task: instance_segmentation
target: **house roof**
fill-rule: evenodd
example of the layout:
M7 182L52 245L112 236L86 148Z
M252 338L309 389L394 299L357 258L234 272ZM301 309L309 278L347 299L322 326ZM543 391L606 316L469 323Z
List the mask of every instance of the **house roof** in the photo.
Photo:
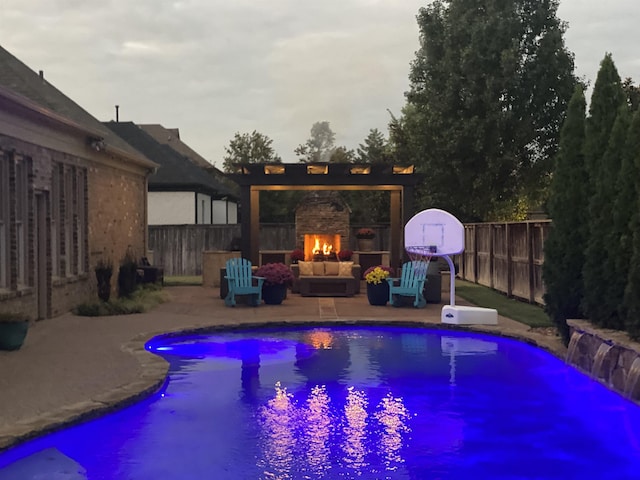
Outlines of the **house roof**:
M129 159L149 168L154 168L154 164L142 154L107 128L98 120L48 82L41 73L36 73L6 50L0 46L0 87L4 87L3 92L6 98L9 95L7 91L11 91L14 96L12 100L19 101L22 106L61 123L67 120L67 125L79 129L85 130L85 134L96 136L96 140L102 141L108 150L110 146L117 154L124 155Z
M188 190L208 194L214 197L236 197L233 193L204 170L192 162L186 157L167 145L163 145L157 141L141 127L132 122L116 122L110 121L103 124L159 165L158 170L148 178L149 189L157 191L163 190L168 191Z
M230 190L236 198L239 193L238 185L226 176L225 173L217 168L180 139L180 133L178 128L166 128L159 124L142 124L137 125L160 143L169 146L177 152L186 157L195 164L203 168L219 182Z
M194 163L202 168L208 169L211 168L215 168L212 164L181 140L179 130L178 128L174 128L168 129L159 124L139 124L138 126L141 128L158 142L169 146L179 153L185 156Z

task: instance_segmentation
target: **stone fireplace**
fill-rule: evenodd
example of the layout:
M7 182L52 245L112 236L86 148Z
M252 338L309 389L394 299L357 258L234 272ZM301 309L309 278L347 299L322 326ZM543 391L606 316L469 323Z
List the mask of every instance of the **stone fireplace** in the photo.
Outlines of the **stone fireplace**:
M313 260L334 259L341 248L346 248L349 244L349 223L350 209L337 191L314 191L306 195L297 206L295 216L295 225L296 245L305 251L305 260L309 261Z

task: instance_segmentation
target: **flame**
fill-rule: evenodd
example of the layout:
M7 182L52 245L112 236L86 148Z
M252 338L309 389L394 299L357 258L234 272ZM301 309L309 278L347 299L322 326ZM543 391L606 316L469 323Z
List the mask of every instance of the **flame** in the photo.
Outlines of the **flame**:
M313 254L323 253L324 255L328 255L332 252L333 248L332 244L323 243L322 247L320 247L320 241L318 237L314 237L314 247L312 251Z

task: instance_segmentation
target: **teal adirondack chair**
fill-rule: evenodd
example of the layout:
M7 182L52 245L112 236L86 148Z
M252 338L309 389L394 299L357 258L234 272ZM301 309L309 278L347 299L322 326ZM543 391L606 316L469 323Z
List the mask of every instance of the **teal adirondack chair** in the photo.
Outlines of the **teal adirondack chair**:
M228 293L225 299L225 305L230 306L236 306L235 295L252 295L252 305L257 306L261 304L262 300L262 288L265 278L252 275L252 265L249 260L242 258L231 258L226 263L226 274L224 278L228 281Z
M426 304L426 300L424 296L423 291L427 273L428 263L424 261L411 261L403 264L402 269L402 276L399 278L386 278L389 285L389 304L397 306L400 299L396 296L415 296L414 307L423 308Z

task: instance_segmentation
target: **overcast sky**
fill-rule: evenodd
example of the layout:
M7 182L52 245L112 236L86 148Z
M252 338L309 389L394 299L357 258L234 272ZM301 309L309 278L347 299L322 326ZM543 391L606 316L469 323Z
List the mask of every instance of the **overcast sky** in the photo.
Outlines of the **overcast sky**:
M0 44L35 71L43 70L47 80L101 121L115 120L115 104L120 105L120 120L138 123L159 123L168 128L179 128L182 140L221 168L224 148L236 132L258 131L272 138L274 147L285 163L298 161L292 150L307 139L315 121L329 121L336 136L336 144L355 149L373 127L386 134L390 111L399 115L408 85L409 65L418 47L417 11L431 2L421 0L0 0ZM621 77L640 82L640 0L561 0L558 16L570 24L565 38L568 49L575 53L577 74L593 82L605 52L611 52Z

